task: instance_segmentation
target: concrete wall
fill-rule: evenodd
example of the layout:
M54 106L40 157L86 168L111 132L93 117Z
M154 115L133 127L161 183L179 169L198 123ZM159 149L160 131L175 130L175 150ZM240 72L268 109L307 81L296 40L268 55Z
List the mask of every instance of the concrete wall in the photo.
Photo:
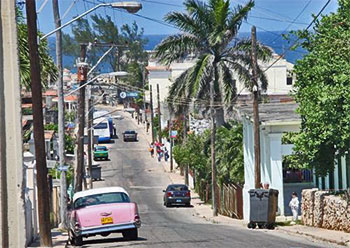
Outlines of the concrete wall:
M26 247L25 213L24 170L23 164L22 147L21 103L20 92L19 59L18 52L17 30L15 9L16 5L14 0L0 0L0 42L1 46L0 53L0 148L0 177L1 183L0 194L1 198L0 221L0 245L3 247Z

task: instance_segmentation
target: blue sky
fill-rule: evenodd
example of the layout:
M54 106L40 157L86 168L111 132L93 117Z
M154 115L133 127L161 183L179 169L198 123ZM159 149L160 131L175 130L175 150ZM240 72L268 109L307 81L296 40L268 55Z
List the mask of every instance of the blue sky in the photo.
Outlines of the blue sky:
M246 23L242 24L241 32L249 32L251 28L251 24L256 25L258 31L280 31L296 29L301 29L305 27L311 22L312 18L311 14L317 13L328 0L255 0L256 6L251 12ZM103 7L92 13L98 13L102 15L110 15L119 27L125 23L131 23L135 20L139 26L144 28L146 34L171 34L179 31L169 26L164 25L163 18L169 11L183 11L182 0L138 0L143 4L143 8L138 14L142 16L131 15L121 10L114 10ZM38 24L41 31L46 33L54 29L51 0L37 0L37 9L39 10L43 3L47 2L38 15ZM63 20L63 23L68 21L77 15L82 13L96 5L100 2L113 2L113 0L76 0L75 3ZM74 0L59 0L61 16L69 9ZM332 0L323 13L325 14L336 11L337 6L337 0ZM239 4L244 4L248 0L231 0L232 6ZM67 27L63 31L69 33L71 28ZM160 21L160 23L146 19L151 18Z

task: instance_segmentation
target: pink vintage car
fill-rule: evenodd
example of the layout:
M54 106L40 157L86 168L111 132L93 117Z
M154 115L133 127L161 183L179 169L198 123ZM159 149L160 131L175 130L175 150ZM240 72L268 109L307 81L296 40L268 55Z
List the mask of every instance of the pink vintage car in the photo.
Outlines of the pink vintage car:
M86 237L98 235L107 236L111 233L120 232L126 240L136 240L138 237L138 229L141 225L140 217L138 213L137 204L131 202L128 194L122 187L106 187L104 188L98 188L75 193L72 204L72 209L70 213L69 228L69 239L71 244L80 246L82 245L83 237Z

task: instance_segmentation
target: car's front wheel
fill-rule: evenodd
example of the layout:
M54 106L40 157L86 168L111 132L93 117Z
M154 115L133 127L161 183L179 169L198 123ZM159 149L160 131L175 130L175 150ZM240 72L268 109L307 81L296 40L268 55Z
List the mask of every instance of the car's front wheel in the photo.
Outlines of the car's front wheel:
M75 236L70 230L69 233L69 240L71 244L71 245L78 246L82 246L83 244L83 240L82 236Z
M122 233L123 237L128 240L137 240L138 238L138 229L136 228L128 230L127 230Z

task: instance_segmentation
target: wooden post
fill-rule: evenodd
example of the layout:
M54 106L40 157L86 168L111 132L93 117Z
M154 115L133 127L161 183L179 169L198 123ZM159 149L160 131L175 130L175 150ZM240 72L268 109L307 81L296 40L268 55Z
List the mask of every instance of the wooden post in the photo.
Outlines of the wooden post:
M50 204L48 204L49 195L47 179L47 171L45 147L43 116L42 90L40 70L41 70L38 49L38 45L37 20L35 0L27 0L26 3L27 23L28 29L28 43L30 63L31 79L32 102L33 108L33 117L34 133L35 151L37 175L38 197L39 227L41 246L52 247L50 220Z
M79 91L78 108L78 123L77 146L77 161L75 175L75 192L82 191L83 175L84 169L84 135L85 113L85 87L81 87ZM80 61L78 64L78 79L80 83L80 86L84 85L87 79L87 63L85 62L86 54L86 44L81 44L81 50Z
M257 65L256 42L256 29L254 25L251 30L252 34L252 41L251 54L252 58L253 80L253 104L254 126L254 146L255 168L255 188L260 188L261 183L260 160L260 142L259 119L259 108L258 104L259 98L259 91L258 80Z
M154 115L153 104L153 100L152 85L150 85L150 101L151 117L151 129L152 141L153 145L155 141L154 128Z
M161 130L162 130L161 125L161 116L160 103L160 99L159 84L157 84L157 97L158 113L158 140L161 144L162 143Z
M215 91L214 86L215 88L214 82L218 82L218 74L216 65L214 65L214 73L215 81L211 80L210 85L210 108L211 128L211 159L212 179L212 200L213 212L213 216L217 216L218 215L217 202L217 198L215 193L216 191L216 172L215 151L215 147L216 129L215 116L214 103L215 95Z

